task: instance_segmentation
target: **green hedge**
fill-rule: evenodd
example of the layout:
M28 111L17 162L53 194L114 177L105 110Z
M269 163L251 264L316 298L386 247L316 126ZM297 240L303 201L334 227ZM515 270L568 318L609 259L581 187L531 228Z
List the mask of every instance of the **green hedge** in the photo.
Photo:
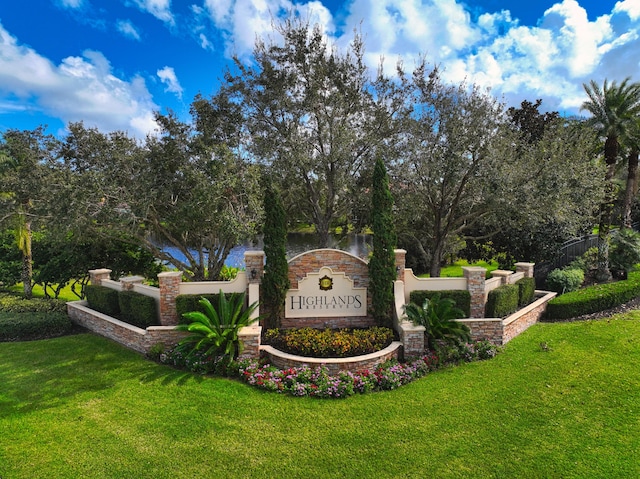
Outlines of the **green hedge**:
M640 272L629 272L628 280L590 286L579 290L558 296L549 302L544 316L545 320L562 320L606 310L620 305L640 296Z
M485 317L490 318L501 318L509 315L517 310L519 302L519 286L515 284L506 284L508 285L503 285L493 290L488 293L487 302L485 306Z
M60 336L72 332L73 324L65 313L55 312L0 312L0 341L13 341L36 340Z
M564 294L578 290L584 281L584 271L576 268L567 268L563 269L555 269L548 274L546 281L546 289L556 292L559 294Z
M182 323L182 315L189 312L196 311L204 312L199 304L199 299L207 298L215 308L218 304L219 300L217 292L214 294L188 295L178 295L176 298L176 311L180 323ZM232 294L226 294L227 299L231 298Z
M515 282L519 289L519 296L518 305L521 307L525 306L529 304L534 301L535 295L535 278L527 278L525 277Z
M85 288L85 293L88 304L90 308L109 316L116 317L120 314L119 299L118 300L119 293L118 291L104 286L96 285L87 285Z
M19 295L8 293L0 293L0 311L17 313L26 312L36 313L34 312L45 313L53 312L62 313L66 313L66 303L60 300L36 298L30 299L25 299Z
M449 298L455 301L455 306L463 311L466 319L470 317L471 301L471 296L468 290L445 290L441 291L412 291L410 294L410 302L415 303L421 307L426 299L431 299L434 295L439 294L441 298Z
M156 302L154 298L132 291L121 291L118 295L120 314L120 319L128 323L141 328L159 324L157 310Z

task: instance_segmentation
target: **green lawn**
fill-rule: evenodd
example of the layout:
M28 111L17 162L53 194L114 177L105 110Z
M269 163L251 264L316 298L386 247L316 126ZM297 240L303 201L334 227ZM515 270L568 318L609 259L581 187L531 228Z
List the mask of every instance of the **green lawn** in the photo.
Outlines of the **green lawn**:
M498 263L495 261L488 262L484 261L479 261L470 263L466 260L461 259L453 263L443 267L441 269L440 277L460 277L464 276L462 268L465 266L479 266L485 268L490 272L498 268ZM420 277L429 277L428 273L418 276Z
M100 337L86 334L36 342L0 343L0 477L4 479L29 478L383 478L625 478L640 477L640 311L608 320L536 325L507 345L496 359L438 371L397 390L333 400L288 397L259 391L233 380L197 376L158 365Z
M63 301L75 301L79 300L78 296L71 290L71 286L67 284L61 291L59 295L59 299ZM33 285L33 298L41 298L45 297L43 289L39 284ZM7 288L6 287L6 291L13 292L21 294L23 293L23 287L22 283L20 283ZM51 290L49 293L52 294Z

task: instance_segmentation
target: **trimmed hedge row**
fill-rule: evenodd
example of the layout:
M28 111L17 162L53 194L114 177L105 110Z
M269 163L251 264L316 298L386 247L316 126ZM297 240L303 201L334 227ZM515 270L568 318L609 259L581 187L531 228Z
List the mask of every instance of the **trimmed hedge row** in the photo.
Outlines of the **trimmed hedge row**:
M145 328L150 326L159 324L157 310L156 302L154 298L132 291L118 291L105 286L95 285L87 285L85 288L86 299L90 308L107 315L121 320L138 327Z
M120 310L118 296L118 291L105 286L95 285L87 285L85 288L85 294L89 307L94 310L109 316L116 317L120 314Z
M525 306L529 304L534 301L535 295L535 278L529 278L525 277L515 282L519 289L519 295L518 306L521 307Z
M629 272L628 280L590 286L583 289L558 296L548 303L544 318L549 321L567 319L606 310L620 305L640 296L640 272Z
M133 291L121 291L118 295L120 314L122 320L129 323L144 329L146 327L158 324L156 300L152 297L146 296Z
M519 295L520 287L516 284L505 284L489 292L487 298L487 302L485 306L485 317L490 318L501 318L510 315L518 309L520 294Z
M434 295L439 294L441 299L446 298L452 299L455 303L455 306L463 311L466 319L470 317L471 301L471 296L468 290L445 290L441 291L412 291L410 294L410 302L415 303L421 307L426 299L431 299Z
M66 313L54 312L6 312L0 312L0 342L11 341L40 340L69 334L73 330L73 325Z
M178 322L182 323L183 314L190 312L197 311L205 313L199 303L200 299L204 298L209 300L211 304L215 307L218 305L219 300L219 296L218 292L213 294L189 295L178 295L176 298L176 311L179 319ZM225 294L226 299L229 301L233 293L229 294Z
M22 297L15 294L5 293L0 293L0 311L16 313L47 313L51 312L62 313L66 313L66 304L64 301L53 299L40 299L42 298L25 299Z

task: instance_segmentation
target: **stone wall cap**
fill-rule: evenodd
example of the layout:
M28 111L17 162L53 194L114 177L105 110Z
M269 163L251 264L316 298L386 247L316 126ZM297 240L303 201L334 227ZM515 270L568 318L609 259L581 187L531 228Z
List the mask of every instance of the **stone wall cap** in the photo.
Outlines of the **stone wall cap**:
M109 275L112 271L111 269L101 268L103 269L99 269L89 270L89 273L96 274L105 274L109 273Z
M145 278L142 276L130 276L126 277L120 278L120 282L125 283L136 283L144 281Z
M162 272L157 275L159 279L160 278L167 277L171 278L176 277L180 277L182 276L182 272L180 271L171 271L167 272Z
M496 269L491 272L492 276L508 276L513 274L513 271L507 270L500 270Z

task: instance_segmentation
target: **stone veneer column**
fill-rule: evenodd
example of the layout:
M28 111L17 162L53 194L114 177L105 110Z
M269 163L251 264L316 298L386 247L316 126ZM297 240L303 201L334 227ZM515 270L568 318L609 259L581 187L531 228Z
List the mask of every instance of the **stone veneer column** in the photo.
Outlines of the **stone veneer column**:
M260 301L260 286L264 271L264 261L265 255L264 251L246 251L244 255L248 285L247 283L247 304L249 305ZM260 306L253 311L252 318L258 318L260 314Z
M180 285L182 276L182 272L178 271L179 272L163 272L158 274L160 294L160 324L164 326L172 326L178 324L178 320L176 306L176 298L180 292Z
M495 270L491 272L492 277L499 278L497 277L501 278L501 283L502 285L509 284L509 278L513 273L512 271L506 270Z
M396 274L396 279L404 282L405 277L406 259L406 255L407 251L403 249L394 249L395 256Z
M94 270L89 270L90 282L93 285L101 285L103 279L110 279L110 273L113 271L109 269L98 269Z
M265 255L264 251L246 251L244 254L245 263L246 267L246 273L249 284L260 284L264 271L264 261Z
M517 263L515 263L516 271L517 272L523 272L526 278L533 278L534 276L534 269L535 263L521 262Z
M130 276L128 277L120 278L121 288L124 291L133 291L135 284L142 284L145 278L141 276Z
M472 267L462 267L464 276L467 280L467 288L471 296L471 303L470 312L471 318L484 318L485 300L485 285L486 269L481 267Z

